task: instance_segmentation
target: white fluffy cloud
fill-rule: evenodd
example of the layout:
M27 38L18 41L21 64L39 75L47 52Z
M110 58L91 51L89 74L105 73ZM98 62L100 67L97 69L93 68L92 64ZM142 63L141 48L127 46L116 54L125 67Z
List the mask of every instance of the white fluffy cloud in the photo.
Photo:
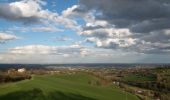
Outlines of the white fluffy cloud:
M38 30L49 32L51 29L51 27L48 27L49 25L57 27L61 25L62 25L66 28L72 29L75 30L79 30L79 26L80 27L77 23L77 22L64 16L65 15L60 15L56 12L49 11L48 9L43 9L43 7L42 6L46 4L46 2L41 0L20 0L22 1L18 1L5 4L1 3L0 6L0 18L6 19L7 20L18 21L23 23L24 24L35 24L33 23L40 25L47 25L47 27L37 28L33 28L33 30L35 30L40 31ZM51 30L57 31L62 29L54 28ZM7 12L9 13L6 13Z
M3 43L9 41L18 39L19 37L16 36L11 34L3 33L0 32L0 43Z
M25 23L31 23L36 21L37 22L41 21L40 20L40 18L44 18L48 16L49 16L50 12L47 10L42 10L41 5L44 4L42 1L38 0L25 0L21 1L18 1L6 4L0 4L0 17L1 17L8 20L12 20L23 21ZM9 13L6 13L7 12Z

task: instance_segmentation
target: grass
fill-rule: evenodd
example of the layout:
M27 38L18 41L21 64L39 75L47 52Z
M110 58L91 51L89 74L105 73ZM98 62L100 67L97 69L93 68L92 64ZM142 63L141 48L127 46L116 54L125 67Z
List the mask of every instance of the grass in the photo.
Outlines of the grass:
M115 86L111 85L104 86L92 85L88 84L88 81L91 80L99 81L100 79L97 78L83 73L78 73L80 74L68 75L53 75L37 76L33 76L33 79L29 80L22 81L15 83L11 83L3 85L0 86L0 100L135 100L139 100L135 95L128 93L123 92L122 90Z
M126 76L122 79L126 81L130 81L134 82L132 81L139 82L151 81L155 81L156 79L157 78L153 75L151 75L147 74L149 75L137 74L130 74Z

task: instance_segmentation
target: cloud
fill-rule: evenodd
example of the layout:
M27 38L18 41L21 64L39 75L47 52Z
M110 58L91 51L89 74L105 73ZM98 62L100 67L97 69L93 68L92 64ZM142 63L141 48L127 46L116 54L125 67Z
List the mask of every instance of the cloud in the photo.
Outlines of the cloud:
M8 49L6 52L0 53L0 59L3 59L0 62L13 63L19 62L26 63L50 63L48 62L57 63L62 63L64 60L64 63L70 62L71 63L75 62L79 62L79 60L87 56L92 55L90 51L90 49L86 49L89 47L83 47L79 45L75 44L76 45L62 46L58 46L40 45L30 45L20 46ZM93 50L92 48L91 50Z
M170 2L167 0L164 1L160 0L143 0L139 1L131 0L120 0L122 1L116 0L102 0L99 2L96 0L93 1L89 0L80 0L81 5L86 6L84 7L88 10L96 10L97 12L101 12L101 14L97 16L96 15L96 19L101 19L106 20L110 23L116 25L116 27L120 28L121 27L131 27L135 24L138 24L144 21L152 22L152 21L161 19L168 20L169 16L170 16L169 11L170 13ZM160 26L161 28L161 23ZM150 26L152 26L151 24Z
M52 32L50 33L57 32L63 32L64 30L56 28L57 27L35 27L30 29L34 32Z
M81 32L79 32L79 34L87 37L86 41L91 43L95 43L97 47L111 49L113 50L132 51L140 53L154 54L159 53L170 53L169 43L170 45L169 34L170 24L168 20L169 20L170 14L170 2L167 0L164 1L160 0L143 0L139 1L133 0L102 0L99 2L96 0L90 1L92 0L80 0L80 5L76 5L67 9L64 13L65 16L75 17L79 17L83 19L85 21L85 25L82 28Z
M72 41L73 39L69 37L65 36L59 36L57 37L53 37L52 40L55 41L63 41L61 42L66 41Z
M66 17L62 15L60 15L56 12L49 11L48 9L44 9L44 7L43 7L46 3L45 1L39 0L20 0L22 1L17 1L9 3L0 3L0 18L1 18L12 21L24 23L22 24L32 24L45 25L49 25L57 27L62 25L66 28L68 28L74 30L79 30L79 27L77 23L73 20ZM46 27L40 28L36 28L32 30L42 30L47 31L51 30L51 28L51 27ZM56 28L57 30L57 31L61 29ZM54 28L52 29L53 31L54 29Z
M10 3L1 3L0 6L0 17L8 20L19 21L21 21L25 23L25 24L28 23L40 22L41 20L39 19L44 18L50 14L51 13L47 10L42 10L41 5L45 3L40 0L21 0L23 1L18 1Z
M28 30L34 31L55 32L64 30L57 28L58 26L73 30L80 35L86 38L85 41L95 44L95 47L107 49L116 50L128 51L128 52L132 51L140 53L145 53L149 54L154 53L170 53L170 47L169 49L170 39L169 41L170 35L170 23L169 19L170 15L170 1L166 0L162 1L163 0L143 0L139 1L133 0L100 0L100 2L97 0L80 0L80 5L74 5L64 10L59 14L56 12L49 11L48 9L44 9L45 2L41 0L20 0L22 1L17 1L10 3L0 4L0 18L7 19L5 20L19 21L25 24L36 23L42 23L46 25L39 27L34 27ZM66 40L66 38L58 38L58 40ZM51 25L50 27L43 27L46 26ZM83 25L81 22L78 21L83 21Z
M56 48L54 47L47 46L41 45L30 45L26 46L16 47L9 50L9 53L14 54L23 54L27 55L32 54L49 54L54 53Z
M73 44L75 45L61 46L57 46L41 45L32 45L20 46L9 49L8 50L6 53L12 55L26 55L24 56L31 55L33 56L38 55L59 55L65 57L66 57L67 54L67 57L77 57L94 56L109 55L113 55L109 53L114 51L108 50L95 48L91 47L81 46L78 44Z
M49 33L62 32L65 30L61 29L60 29L54 26L48 25L50 26L37 26L31 27L33 26L27 27L18 27L16 26L8 28L9 31L18 32L44 32Z
M120 63L125 62L123 63L136 62L143 62L140 60L148 57L144 54L140 54L133 52L129 53L125 52L121 52L120 50L115 50L99 48L92 47L82 46L75 44L76 45L60 46L40 45L29 45L14 47L7 50L2 53L0 53L0 62L3 63L36 63L40 64L47 63L99 63L97 62L104 63ZM168 55L166 56L162 56L161 59L165 59L170 57ZM150 59L157 56L151 56ZM156 60L152 60L150 61L154 61ZM167 60L164 62L168 62ZM158 62L161 61L160 59ZM156 61L158 60L157 58ZM123 58L123 62L122 60Z
M9 41L18 39L20 38L16 36L11 34L3 33L0 32L0 43L4 43Z
M55 46L39 45L28 45L26 46L21 46L10 49L9 50L8 54L9 53L14 54L29 55L31 54L32 55L36 54L45 55L61 55L66 54L71 55L78 54L82 51L80 50L83 48L78 45L62 46Z

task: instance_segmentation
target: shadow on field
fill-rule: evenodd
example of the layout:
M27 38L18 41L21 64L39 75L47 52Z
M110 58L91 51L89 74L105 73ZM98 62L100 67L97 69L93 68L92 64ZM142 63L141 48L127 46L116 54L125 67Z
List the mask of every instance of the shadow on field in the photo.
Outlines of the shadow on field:
M4 95L0 97L0 100L44 100L45 98L44 94L43 93L40 89L36 89L35 87L35 89L27 91L20 91L14 92Z
M44 95L42 90L36 88L28 91L19 91L11 93L1 96L0 95L0 100L98 100L96 99L95 99L87 97L84 96L71 93L65 93L57 91L49 93L48 95Z

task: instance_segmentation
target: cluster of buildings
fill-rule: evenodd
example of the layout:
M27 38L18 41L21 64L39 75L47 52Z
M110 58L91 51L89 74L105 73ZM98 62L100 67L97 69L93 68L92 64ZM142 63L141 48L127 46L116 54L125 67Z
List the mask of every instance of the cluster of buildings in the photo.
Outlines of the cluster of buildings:
M26 69L24 68L20 68L18 69L10 69L8 70L8 74L14 73L18 72L16 73L25 73L26 71Z

